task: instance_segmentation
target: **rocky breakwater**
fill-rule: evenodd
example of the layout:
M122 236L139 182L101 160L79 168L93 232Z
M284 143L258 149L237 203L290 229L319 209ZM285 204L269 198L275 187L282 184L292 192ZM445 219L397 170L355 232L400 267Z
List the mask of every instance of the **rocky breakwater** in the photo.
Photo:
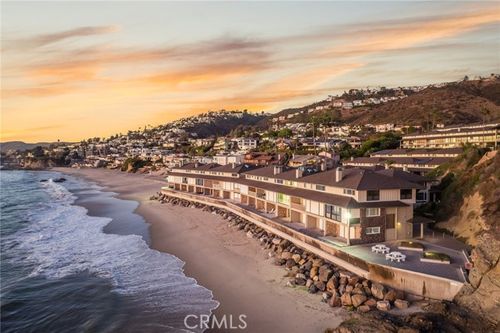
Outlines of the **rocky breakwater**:
M387 312L394 308L405 309L409 307L410 303L403 292L389 288L356 275L321 258L310 252L298 247L290 241L281 238L257 226L251 222L231 212L215 207L174 197L160 193L150 198L159 202L186 207L197 208L220 216L227 221L229 226L246 233L247 237L256 239L264 249L269 250L268 254L275 265L283 267L286 271L287 285L294 288L305 290L310 293L321 295L321 300L333 307L343 307L349 310L365 313L374 310Z

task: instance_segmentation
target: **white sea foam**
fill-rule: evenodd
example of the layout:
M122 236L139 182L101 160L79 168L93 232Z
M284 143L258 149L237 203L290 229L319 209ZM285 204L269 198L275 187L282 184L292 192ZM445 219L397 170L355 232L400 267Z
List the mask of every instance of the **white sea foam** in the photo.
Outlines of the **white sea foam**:
M184 314L207 314L219 305L213 299L211 291L197 284L195 280L184 275L182 268L184 263L174 256L150 249L139 235L122 235L106 234L102 232L103 227L110 222L109 218L88 216L85 208L73 205L76 197L60 184L50 181L42 184L52 199L39 209L30 212L28 217L31 222L28 227L19 231L16 236L18 246L28 254L28 260L37 266L31 275L42 275L49 278L60 278L76 273L87 272L110 280L116 292L142 298L146 304L160 311L170 326L181 328Z

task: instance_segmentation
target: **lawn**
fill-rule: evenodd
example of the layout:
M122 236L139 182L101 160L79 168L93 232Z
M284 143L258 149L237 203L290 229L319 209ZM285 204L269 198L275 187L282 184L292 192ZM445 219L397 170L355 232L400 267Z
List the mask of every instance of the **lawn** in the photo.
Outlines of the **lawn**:
M423 253L423 258L426 259L434 260L444 262L451 262L451 257L446 254L438 252L431 251L427 251Z

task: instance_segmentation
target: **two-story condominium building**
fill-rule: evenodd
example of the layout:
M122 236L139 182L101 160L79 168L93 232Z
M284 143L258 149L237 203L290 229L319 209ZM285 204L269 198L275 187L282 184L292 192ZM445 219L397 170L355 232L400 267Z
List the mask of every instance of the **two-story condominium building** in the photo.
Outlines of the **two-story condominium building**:
M496 149L500 140L499 134L500 124L494 123L495 124L474 125L459 127L453 127L441 129L427 133L407 135L402 137L402 148L448 148L461 147L462 145L467 143L482 147L493 147Z
M463 152L463 148L446 148L444 149L394 149L384 150L372 153L369 157L363 157L353 158L342 161L343 166L359 167L368 168L366 167L387 166L412 172L417 174L424 175L443 164L447 163L457 157Z
M368 170L356 168L346 169L339 168L311 173L301 168L288 168L278 165L262 167L254 167L243 164L231 164L223 166L213 164L207 165L189 164L172 170L167 177L169 189L226 200L252 211L256 211L276 221L318 238L342 242L347 245L413 238L413 206L416 200L416 191L422 187L395 174L372 170Z

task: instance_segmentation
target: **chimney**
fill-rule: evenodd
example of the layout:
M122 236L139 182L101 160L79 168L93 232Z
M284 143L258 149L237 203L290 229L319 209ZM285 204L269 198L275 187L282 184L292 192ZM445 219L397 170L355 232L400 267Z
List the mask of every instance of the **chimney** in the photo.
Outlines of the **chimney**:
M326 171L327 169L327 163L325 159L321 161L321 171Z
M233 169L236 167L236 163L234 162L233 163L232 161L231 166Z
M390 168L390 167L389 163L385 163L384 166L386 170Z
M404 172L408 172L408 168L405 164L405 166L403 166L403 170Z
M199 167L199 163L197 162L195 162L194 167L197 168Z
M354 161L354 156L351 156L350 159L352 161Z
M342 180L343 176L343 169L341 167L337 167L335 173L335 180L336 182L340 182Z
M297 168L296 171L296 178L301 178L303 174L303 170L299 168Z
M282 172L282 166L280 165L275 165L273 168L273 174L276 175Z

